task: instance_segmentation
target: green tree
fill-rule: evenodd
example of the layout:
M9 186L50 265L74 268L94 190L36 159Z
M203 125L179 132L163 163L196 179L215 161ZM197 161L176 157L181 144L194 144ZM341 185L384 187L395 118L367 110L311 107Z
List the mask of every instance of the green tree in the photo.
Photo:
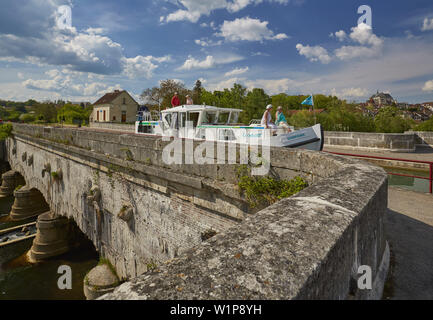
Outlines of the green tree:
M261 119L265 110L266 106L271 102L271 98L265 93L263 89L258 88L254 88L253 90L247 93L245 101L244 112L242 112L240 118L241 122L247 124L253 119Z
M28 114L23 114L20 116L20 120L26 123L34 122L36 119L35 115L27 113Z
M201 81L199 80L197 80L193 89L192 94L192 98L194 102L194 104L200 105L202 102L202 90L203 90Z
M57 115L57 121L60 122L64 122L69 124L80 123L84 120L87 120L89 116L87 110L78 105L75 105L68 103L58 110Z
M428 120L418 125L414 128L414 130L419 131L433 131L433 117Z
M380 109L380 110L374 121L376 132L387 133L402 133L410 129L413 124L413 121L407 120L402 117L399 110L395 107L385 107Z

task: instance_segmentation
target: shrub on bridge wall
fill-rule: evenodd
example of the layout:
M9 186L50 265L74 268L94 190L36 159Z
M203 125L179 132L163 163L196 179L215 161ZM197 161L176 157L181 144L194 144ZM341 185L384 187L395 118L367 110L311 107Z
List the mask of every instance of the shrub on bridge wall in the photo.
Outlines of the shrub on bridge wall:
M302 178L298 176L291 180L279 180L269 177L252 177L247 174L248 170L247 168L243 166L238 170L239 181L238 185L241 193L245 195L248 202L251 208L266 207L282 199L287 198L295 194L308 187L308 183Z
M12 126L10 123L8 123L0 126L0 141L2 141L6 139L6 138L11 136L12 134L13 127Z

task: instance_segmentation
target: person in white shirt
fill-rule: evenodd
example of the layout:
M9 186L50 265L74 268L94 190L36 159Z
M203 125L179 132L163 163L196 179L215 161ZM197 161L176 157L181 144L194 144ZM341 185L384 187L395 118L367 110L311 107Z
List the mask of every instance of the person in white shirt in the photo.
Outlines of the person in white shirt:
M192 98L188 95L186 95L186 104L189 105L193 105L193 101Z
M273 106L270 104L266 107L266 111L265 111L261 120L261 125L265 127L267 129L277 129L277 127L272 121L272 110Z

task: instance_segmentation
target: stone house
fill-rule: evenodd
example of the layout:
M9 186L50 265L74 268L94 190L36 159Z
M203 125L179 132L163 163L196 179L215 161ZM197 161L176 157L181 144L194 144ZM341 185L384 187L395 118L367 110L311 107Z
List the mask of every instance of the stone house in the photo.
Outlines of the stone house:
M138 109L139 105L130 94L126 91L115 90L114 92L106 94L94 103L92 112L90 116L90 122L101 122L124 123L128 123L135 122Z

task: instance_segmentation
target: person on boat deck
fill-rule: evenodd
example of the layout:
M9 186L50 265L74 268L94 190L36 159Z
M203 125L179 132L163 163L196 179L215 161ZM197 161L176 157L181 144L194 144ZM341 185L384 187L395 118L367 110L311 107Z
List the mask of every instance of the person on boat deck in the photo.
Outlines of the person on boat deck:
M192 98L188 95L186 95L186 104L189 105L193 105L193 101Z
M277 129L277 127L272 121L272 116L271 114L273 106L270 104L266 107L266 111L265 111L261 120L261 125L265 127L267 129Z
M178 97L178 93L176 91L171 101L172 108L173 107L181 106L180 105L180 101Z
M283 109L280 105L277 109L276 115L276 119L275 124L279 127L281 127L285 129L289 132L291 132L291 131L288 124L286 119L283 113Z

